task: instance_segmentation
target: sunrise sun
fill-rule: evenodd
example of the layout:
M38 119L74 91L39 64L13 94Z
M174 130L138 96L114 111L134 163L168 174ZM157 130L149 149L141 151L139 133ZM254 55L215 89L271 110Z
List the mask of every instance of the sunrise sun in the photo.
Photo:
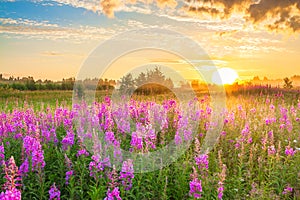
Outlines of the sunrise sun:
M215 72L213 73L212 78L212 82L219 85L226 84L233 84L238 78L239 77L237 72L234 70L230 68L220 68Z

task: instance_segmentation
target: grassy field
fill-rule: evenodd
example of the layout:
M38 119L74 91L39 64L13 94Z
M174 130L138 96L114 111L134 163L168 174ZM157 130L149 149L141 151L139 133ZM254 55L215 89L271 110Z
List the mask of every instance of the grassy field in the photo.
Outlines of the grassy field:
M228 95L226 101L227 109L221 112L224 118L217 142L209 152L203 152L202 148L209 126L217 126L210 123L210 117L215 111L206 95L202 95L192 101L189 108L182 109L177 101L165 96L149 97L139 96L130 101L120 105L110 101L105 92L96 94L99 102L88 108L84 103L72 108L72 91L36 91L32 92L0 91L0 158L4 172L0 181L3 188L0 199L9 198L13 195L26 199L181 199L300 199L300 104L299 93L283 93L271 91ZM167 166L159 170L141 173L137 170L138 166L134 160L123 158L120 153L120 148L133 154L156 152L174 140L175 149L189 141L192 145L177 159ZM196 112L197 131L192 134L183 119L186 113ZM90 133L97 134L101 148L90 148L83 138ZM113 165L117 159L121 165ZM85 111L89 114L79 115ZM200 106L194 109L196 104ZM160 128L156 129L157 124Z

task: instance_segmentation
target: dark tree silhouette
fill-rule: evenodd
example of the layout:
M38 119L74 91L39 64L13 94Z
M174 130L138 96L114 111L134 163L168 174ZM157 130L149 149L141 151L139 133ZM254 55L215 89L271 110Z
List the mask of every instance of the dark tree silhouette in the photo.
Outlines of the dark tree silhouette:
M287 77L283 79L284 81L284 88L290 89L294 86L292 86L292 81Z

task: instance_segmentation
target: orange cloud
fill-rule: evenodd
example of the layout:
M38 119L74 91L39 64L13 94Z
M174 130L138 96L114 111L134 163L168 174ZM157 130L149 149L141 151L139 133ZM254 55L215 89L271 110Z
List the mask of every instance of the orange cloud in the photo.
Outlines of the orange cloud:
M256 24L261 22L268 21L266 27L273 31L283 31L288 30L294 32L300 31L300 0L286 0L282 1L276 0L262 0L257 4L252 4L248 9L249 16L249 20ZM270 20L274 18L276 20Z
M102 8L102 12L110 18L113 18L114 16L114 11L118 9L122 5L131 4L135 4L139 2L141 3L148 4L153 3L153 0L130 0L122 1L122 2L119 0L101 0L100 3L100 7ZM177 1L175 0L154 0L154 1L158 7L162 8L166 7L175 8L177 5ZM94 9L95 11L95 8Z
M102 8L103 13L109 17L109 18L113 18L114 16L114 10L118 8L121 4L120 0L101 0L100 3L100 4Z
M272 31L283 32L291 31L292 32L300 32L300 0L201 0L203 1L195 0L186 0L185 10L189 13L199 15L208 14L213 17L217 17L222 19L230 17L233 13L241 13L246 21L253 23L254 25L258 25L262 24L268 29Z

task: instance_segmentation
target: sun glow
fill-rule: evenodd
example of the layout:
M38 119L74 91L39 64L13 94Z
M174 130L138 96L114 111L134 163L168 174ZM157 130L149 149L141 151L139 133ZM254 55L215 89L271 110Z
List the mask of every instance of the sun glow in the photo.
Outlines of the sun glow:
M213 73L212 78L212 82L219 85L226 84L232 84L237 80L239 76L237 72L234 70L230 68L220 68L215 72Z

